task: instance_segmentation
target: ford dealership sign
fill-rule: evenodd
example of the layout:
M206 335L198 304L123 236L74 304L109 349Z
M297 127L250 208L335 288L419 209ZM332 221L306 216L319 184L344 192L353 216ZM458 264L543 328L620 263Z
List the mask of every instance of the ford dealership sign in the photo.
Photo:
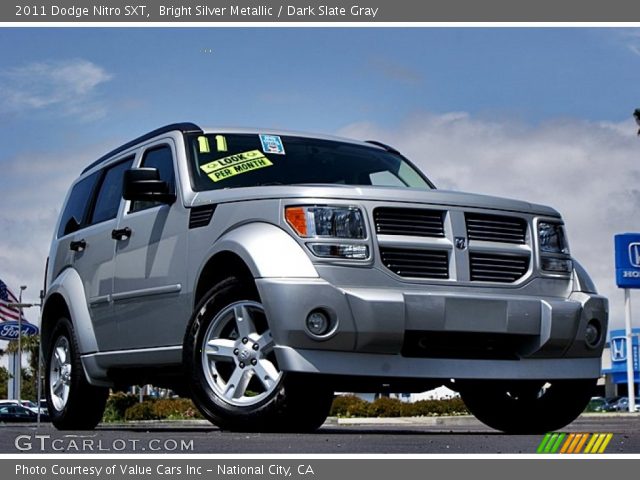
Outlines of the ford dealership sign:
M0 322L0 339L7 340L16 340L18 337L18 330L19 326L17 321L7 321L5 322ZM36 335L39 331L38 327L30 323L22 321L22 334L28 336Z

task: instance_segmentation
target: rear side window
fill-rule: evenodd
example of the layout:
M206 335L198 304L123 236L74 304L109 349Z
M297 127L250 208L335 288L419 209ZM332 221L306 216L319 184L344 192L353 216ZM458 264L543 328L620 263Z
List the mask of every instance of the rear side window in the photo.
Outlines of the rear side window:
M96 201L91 220L91 224L95 224L115 218L117 215L123 192L123 182L124 172L132 167L133 157L130 158L107 169L104 176Z
M175 193L175 177L173 163L173 157L171 149L167 144L163 146L153 148L145 152L141 163L141 167L145 167L156 168L159 173L159 178L168 184L170 193ZM137 211L163 204L160 202L136 201L132 203L130 211Z
M99 176L97 172L78 182L73 188L62 215L57 235L59 237L72 233L81 227L85 218L86 210L90 203L91 196Z

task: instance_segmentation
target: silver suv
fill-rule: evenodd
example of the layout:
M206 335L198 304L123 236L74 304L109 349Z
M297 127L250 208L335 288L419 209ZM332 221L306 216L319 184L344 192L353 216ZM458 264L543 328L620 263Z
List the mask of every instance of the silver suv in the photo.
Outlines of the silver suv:
M92 429L102 417L108 389L152 382L191 397L204 416L226 430L312 431L322 424L328 415L334 391L423 391L444 384L459 392L469 409L488 426L508 432L542 432L563 427L577 417L588 403L598 375L607 322L607 300L599 295L586 272L570 255L562 219L554 209L519 201L439 190L399 152L384 144L294 133L235 129L203 129L193 124L174 124L154 131L120 147L89 165L72 185L58 221L49 256L42 331L47 377L46 396L53 423L60 429Z

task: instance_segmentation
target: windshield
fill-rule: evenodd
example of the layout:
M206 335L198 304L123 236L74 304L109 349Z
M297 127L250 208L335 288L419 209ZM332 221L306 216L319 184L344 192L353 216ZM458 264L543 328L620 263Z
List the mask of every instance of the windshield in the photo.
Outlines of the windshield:
M192 158L191 173L196 191L267 185L318 184L369 185L429 189L433 188L425 177L401 156L378 148L342 142L299 137L250 134L206 134L187 137Z

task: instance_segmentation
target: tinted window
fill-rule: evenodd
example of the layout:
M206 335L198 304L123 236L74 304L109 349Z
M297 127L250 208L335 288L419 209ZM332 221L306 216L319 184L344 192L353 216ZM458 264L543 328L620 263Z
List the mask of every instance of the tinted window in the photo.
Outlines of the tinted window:
M175 176L174 172L172 152L170 146L162 146L145 151L140 167L149 167L158 169L160 179L166 182L169 186L169 193L175 193ZM136 201L132 203L130 211L137 211L163 204L160 202Z
M346 142L301 137L248 134L209 134L205 135L193 135L188 139L192 161L191 170L195 190L207 190L268 185L315 184L365 185L391 185L406 188L429 189L433 187L417 170L400 155L372 146Z
M123 191L123 180L124 172L132 167L133 157L106 170L96 201L91 221L91 224L102 222L116 217L117 215Z
M93 174L77 183L73 188L68 200L60 221L58 232L58 237L64 236L77 230L82 226L86 211L90 201L93 190L99 175L98 172Z

